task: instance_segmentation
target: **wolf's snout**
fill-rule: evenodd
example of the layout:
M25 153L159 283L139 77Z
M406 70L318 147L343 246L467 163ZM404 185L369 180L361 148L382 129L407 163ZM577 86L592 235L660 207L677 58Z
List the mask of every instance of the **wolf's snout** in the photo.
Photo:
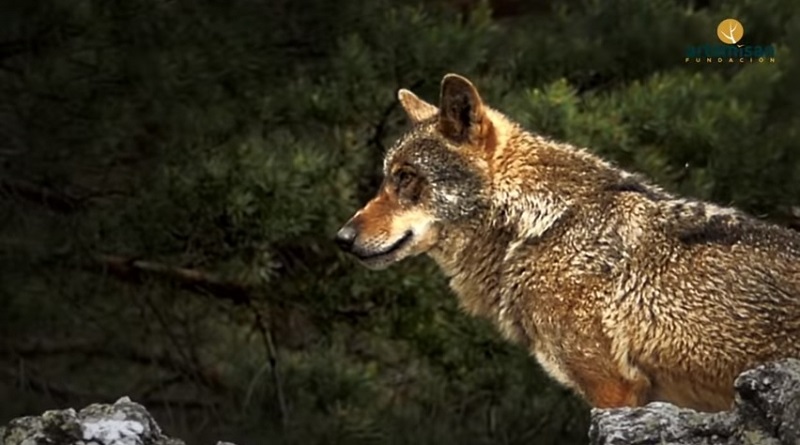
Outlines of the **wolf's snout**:
M357 225L350 221L343 226L336 234L335 241L340 248L345 251L348 252L352 251L355 240L358 234L358 230Z

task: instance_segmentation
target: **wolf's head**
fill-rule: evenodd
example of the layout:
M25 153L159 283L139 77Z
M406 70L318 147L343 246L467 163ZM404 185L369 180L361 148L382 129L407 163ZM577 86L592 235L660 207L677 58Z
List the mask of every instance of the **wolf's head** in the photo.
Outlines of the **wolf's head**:
M469 80L457 75L450 74L442 78L439 107L423 101L411 92L403 89L398 92L398 99L414 126L386 153L384 164L384 180L376 195L339 230L335 239L340 247L358 257L368 268L380 269L409 256L427 252L441 243L449 227L468 225L478 214L486 209L489 177L489 159L497 144L497 133L492 117L495 113L483 104L477 90Z

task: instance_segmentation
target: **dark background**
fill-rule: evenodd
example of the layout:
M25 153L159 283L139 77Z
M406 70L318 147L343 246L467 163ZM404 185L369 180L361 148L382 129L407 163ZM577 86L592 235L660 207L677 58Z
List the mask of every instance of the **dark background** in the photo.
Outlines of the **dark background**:
M461 315L456 300L430 260L418 257L381 272L369 272L336 250L331 238L337 229L369 196L379 183L382 152L407 125L394 95L403 86L434 102L442 75L453 71L472 78L488 103L533 130L586 147L626 168L644 173L671 191L736 206L777 223L800 226L800 2L769 0L683 1L674 0L430 1L348 0L186 0L2 0L0 30L0 422L47 409L113 401L125 394L149 407L166 431L195 445L226 439L245 444L529 444L585 443L588 407L549 380L526 352L501 340L490 324ZM730 16L745 24L744 44L777 45L776 64L685 64L685 46L717 43L716 25Z

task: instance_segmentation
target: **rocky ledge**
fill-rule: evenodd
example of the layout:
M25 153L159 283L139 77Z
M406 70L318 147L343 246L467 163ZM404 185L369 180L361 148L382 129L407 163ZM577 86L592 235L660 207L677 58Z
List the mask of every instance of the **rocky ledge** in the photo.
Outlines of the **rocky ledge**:
M0 445L177 445L186 445L183 441L165 436L153 418L144 407L125 397L112 404L93 404L77 412L73 409L47 411L41 416L24 417L13 420L5 427L0 427ZM231 445L220 442L216 445Z
M737 394L735 408L728 412L708 414L680 408L664 403L653 403L645 407L602 410L593 410L589 436L591 445L800 445L800 360L787 360L762 366L744 373L734 382ZM0 445L184 445L183 441L165 436L153 418L144 407L124 397L113 404L93 404L77 412L72 409L46 412L39 417L25 417L13 420L7 426L0 429ZM221 442L216 445L230 445Z
M641 408L627 408L592 411L590 441L592 445L707 445L715 444L734 445L800 445L800 360L791 359L761 366L741 374L735 382L736 398L735 407L731 411L711 414L682 409L666 403L653 403Z

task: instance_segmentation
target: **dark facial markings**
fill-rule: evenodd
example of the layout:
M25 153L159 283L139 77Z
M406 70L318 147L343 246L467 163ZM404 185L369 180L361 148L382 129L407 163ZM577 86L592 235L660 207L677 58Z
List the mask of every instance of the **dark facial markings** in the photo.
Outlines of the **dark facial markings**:
M400 190L407 188L416 178L416 174L411 166L404 166L397 170L394 175L396 187Z
M459 153L458 149L436 135L431 135L421 129L417 128L399 142L389 154L391 160L388 164L387 179L401 200L411 205L423 205L440 219L454 221L473 216L475 211L485 206L481 197L482 180L478 172L466 155Z
M391 177L390 182L393 184L395 192L402 202L413 205L419 202L424 186L424 178L419 176L414 166L406 164L395 170Z

